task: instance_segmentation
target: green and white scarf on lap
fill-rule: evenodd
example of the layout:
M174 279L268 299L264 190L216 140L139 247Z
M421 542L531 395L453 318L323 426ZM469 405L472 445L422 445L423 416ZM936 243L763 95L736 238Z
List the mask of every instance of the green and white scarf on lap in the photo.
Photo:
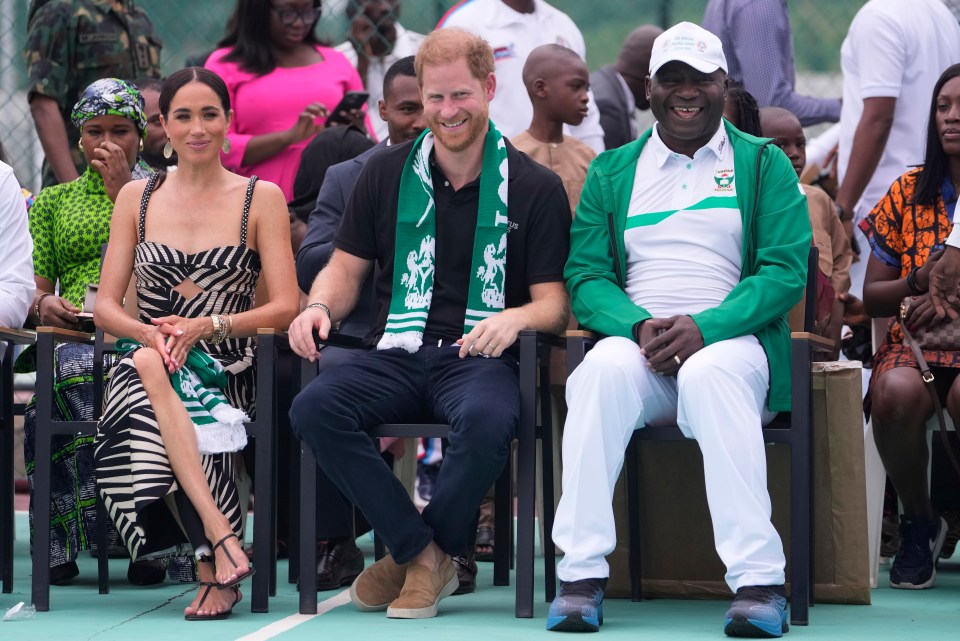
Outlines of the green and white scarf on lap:
M432 298L435 266L436 214L430 163L430 155L435 142L433 134L427 129L415 142L404 167L400 181L392 294L385 331L376 349L402 348L412 354L421 347ZM491 121L485 139L480 179L477 223L472 254L472 266L463 332L467 334L481 321L502 311L505 305L506 265L508 218L507 214L508 164L505 140Z
M171 384L186 408L194 425L199 452L204 455L241 451L246 446L247 436L244 423L251 421L243 410L231 406L221 390L227 386L227 375L221 364L205 352L193 346L188 353L185 364L179 370L170 375ZM142 345L138 342L130 339L121 339L116 342L116 350L121 353L131 352Z

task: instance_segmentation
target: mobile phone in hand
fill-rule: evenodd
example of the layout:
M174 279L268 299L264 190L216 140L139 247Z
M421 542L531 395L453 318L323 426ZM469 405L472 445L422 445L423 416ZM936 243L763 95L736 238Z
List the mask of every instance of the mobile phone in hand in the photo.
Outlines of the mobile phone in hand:
M353 110L362 108L367 102L369 94L363 91L350 91L345 93L343 97L336 106L330 113L325 123L327 127L338 125L349 125L352 121L345 114L341 116L341 112L348 113Z

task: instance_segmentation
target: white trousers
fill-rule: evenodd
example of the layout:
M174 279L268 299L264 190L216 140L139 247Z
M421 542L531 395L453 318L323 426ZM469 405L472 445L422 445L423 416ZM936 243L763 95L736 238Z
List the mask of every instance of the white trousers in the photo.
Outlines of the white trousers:
M677 424L685 435L697 439L703 456L706 488L717 552L727 568L726 581L732 591L744 586L784 584L785 559L781 539L770 521L771 506L766 484L766 459L761 427L775 416L766 409L770 370L765 353L754 335L708 345L682 364L677 377L662 377L649 370L637 344L623 337L608 337L599 342L567 381L568 412L562 442L562 491L552 536L565 555L558 567L558 577L564 581L609 577L609 567L604 557L613 551L617 541L611 500L632 432L646 425Z

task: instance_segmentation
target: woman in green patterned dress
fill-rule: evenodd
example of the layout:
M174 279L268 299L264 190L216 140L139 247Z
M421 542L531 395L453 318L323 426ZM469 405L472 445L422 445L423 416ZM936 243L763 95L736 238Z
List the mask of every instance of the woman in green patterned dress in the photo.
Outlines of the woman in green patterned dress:
M146 177L152 170L137 157L145 134L146 123L141 95L136 87L117 79L101 79L90 85L82 94L72 113L72 121L82 131L78 143L88 165L86 171L74 181L45 188L38 194L30 212L29 225L34 245L33 256L36 290L30 316L33 323L75 330L82 328L76 315L81 309L88 284L99 282L101 247L107 242L114 200L121 187L132 179ZM75 559L80 550L90 548L96 533L95 489L92 436L60 436L53 439L51 518L51 583L60 586L79 574ZM93 349L90 345L60 344L55 351L55 420L93 420ZM38 526L32 522L35 426L35 408L32 402L26 410L24 450L31 493L31 527ZM133 583L142 585L161 582L165 573L163 563L148 562L131 565L127 575ZM118 539L114 530L109 537L114 545Z

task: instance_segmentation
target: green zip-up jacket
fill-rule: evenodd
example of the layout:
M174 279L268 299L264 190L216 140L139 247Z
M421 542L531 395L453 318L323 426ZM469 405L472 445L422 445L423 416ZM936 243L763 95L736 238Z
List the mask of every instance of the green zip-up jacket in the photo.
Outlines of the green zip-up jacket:
M757 337L766 352L770 369L769 411L790 410L790 335L786 317L789 310L801 299L805 285L807 259L812 240L806 201L791 163L780 149L764 140L742 132L723 120L734 154L734 170L738 203L743 222L742 271L740 281L720 305L692 315L707 345L751 333ZM638 140L600 155L590 165L571 231L571 250L564 272L575 315L582 327L607 335L632 338L635 324L652 317L647 310L631 301L625 291L626 257L624 233L639 155L653 131L648 129Z

